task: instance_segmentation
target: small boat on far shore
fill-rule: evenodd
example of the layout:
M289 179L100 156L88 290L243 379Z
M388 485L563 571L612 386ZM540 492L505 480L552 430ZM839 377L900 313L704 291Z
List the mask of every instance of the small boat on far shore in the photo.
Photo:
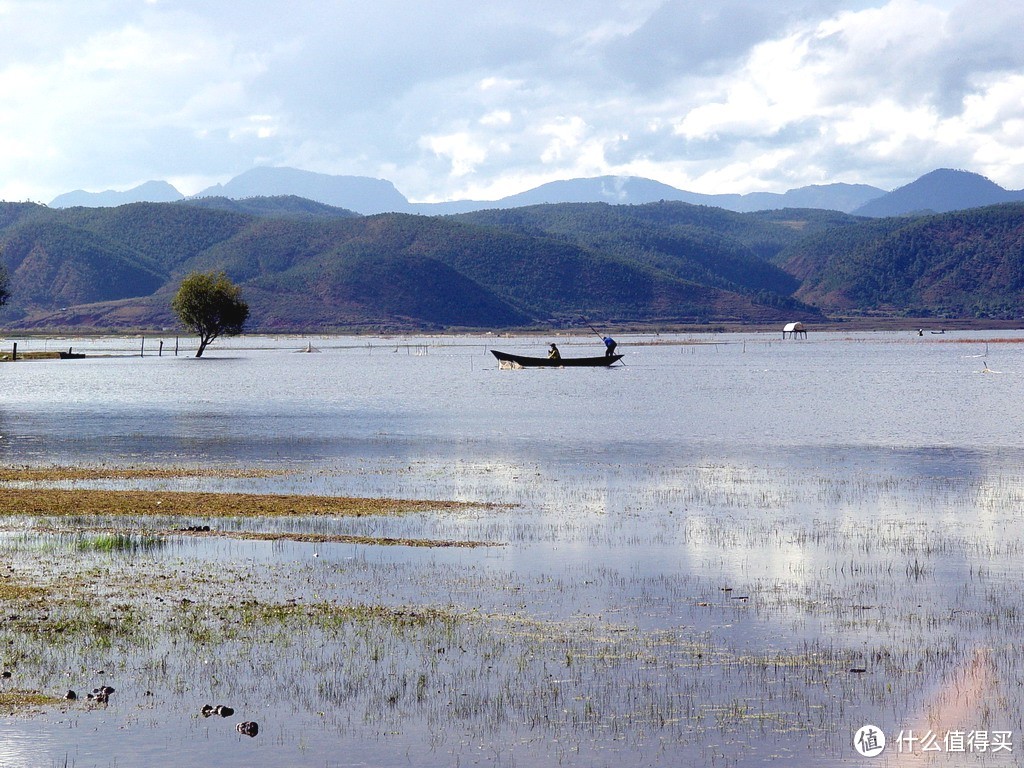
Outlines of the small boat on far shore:
M87 356L83 353L73 353L70 347L66 352L64 351L58 351L59 358L63 360L68 359L82 359Z
M495 350L490 350L499 362L500 367L506 368L521 367L605 367L610 366L622 358L623 354L616 354L608 356L573 358L551 358L545 357L541 358L516 355Z

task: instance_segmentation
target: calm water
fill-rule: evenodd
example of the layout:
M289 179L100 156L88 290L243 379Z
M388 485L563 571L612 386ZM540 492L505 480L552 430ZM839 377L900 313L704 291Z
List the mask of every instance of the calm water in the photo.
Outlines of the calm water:
M267 479L161 481L159 487L490 501L517 505L501 510L314 523L323 532L496 541L505 545L474 550L185 540L130 556L93 556L114 584L139 572L216 573L276 597L440 607L474 619L457 657L432 630L395 639L382 631L376 660L342 650L369 642L364 635L319 637L197 660L165 638L147 650L84 651L25 665L21 686L57 691L102 666L119 690L108 707L8 718L0 728L0 766L35 766L660 765L857 765L852 733L871 722L895 740L900 730L1011 732L1012 749L939 754L940 764L1015 765L1021 744L1022 556L1024 552L1024 346L1014 333L816 334L796 342L762 334L619 338L626 364L606 370L499 370L488 348L538 354L546 339L238 339L218 341L201 361L125 340L19 341L19 350L68 348L111 357L1 365L0 454L6 464L149 464L284 468L292 473ZM21 538L9 541L10 556L52 578L56 567ZM222 723L196 716L203 703L231 703L241 717ZM598 338L558 341L565 356L598 354ZM240 529L302 528L314 522L235 521ZM230 727L239 719L259 720L263 731L253 740ZM875 764L914 765L891 745ZM950 688L962 691L954 716L943 695Z

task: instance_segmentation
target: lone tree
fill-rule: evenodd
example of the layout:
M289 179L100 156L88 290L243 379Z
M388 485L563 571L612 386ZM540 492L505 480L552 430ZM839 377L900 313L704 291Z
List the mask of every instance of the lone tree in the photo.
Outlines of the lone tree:
M240 297L240 289L222 272L199 273L195 271L184 278L172 302L172 307L184 326L198 335L200 343L195 357L201 357L207 346L221 335L237 335L241 332L249 314L249 307Z

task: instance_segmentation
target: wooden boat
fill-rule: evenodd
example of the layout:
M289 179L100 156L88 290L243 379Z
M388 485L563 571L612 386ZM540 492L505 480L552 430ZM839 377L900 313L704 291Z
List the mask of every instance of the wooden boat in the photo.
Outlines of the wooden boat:
M618 354L608 356L573 358L538 358L511 354L494 350L490 350L497 359L501 367L597 367L610 366L621 359L624 355Z
M82 359L87 356L83 353L73 353L70 348L67 352L59 351L59 355L60 359Z

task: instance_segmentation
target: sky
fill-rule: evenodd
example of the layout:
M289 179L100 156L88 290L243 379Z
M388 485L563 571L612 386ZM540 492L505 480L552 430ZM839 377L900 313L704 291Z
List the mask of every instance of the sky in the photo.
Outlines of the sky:
M555 180L604 175L641 176L701 194L779 192L811 184L862 183L890 190L939 167L977 171L1010 190L1024 187L1024 2L1007 0L409 0L0 0L0 199L46 202L69 190L125 190L149 180L165 180L189 195L257 166L287 166L321 173L386 178L412 201L493 200Z

